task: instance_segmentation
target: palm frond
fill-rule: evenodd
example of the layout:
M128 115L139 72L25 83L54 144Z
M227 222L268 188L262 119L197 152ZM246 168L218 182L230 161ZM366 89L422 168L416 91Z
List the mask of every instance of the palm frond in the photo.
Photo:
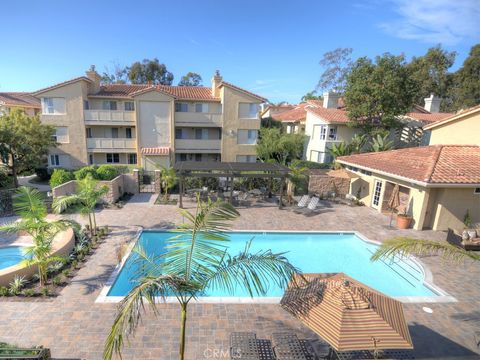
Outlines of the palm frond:
M221 201L215 202L210 201L206 202L198 201L195 215L185 210L180 211L186 220L176 231L180 234L167 240L166 251L163 256L165 260L164 265L164 271L171 274L181 275L190 280L192 276L198 281L211 274L212 269L219 265L219 261L223 256L229 240L228 234L223 232L230 228L229 221L234 219L239 215L236 209L231 205Z
M226 254L221 263L215 271L212 277L207 280L207 285L213 288L218 288L225 289L232 294L236 287L242 287L246 289L250 296L259 295L266 295L270 283L280 287L286 287L293 274L301 272L289 262L284 253L273 253L271 250L261 251L254 253L250 253L251 240L249 241L242 252L233 257Z
M44 218L47 214L47 209L44 203L44 194L36 189L29 187L21 187L16 190L17 195L13 198L13 208L15 212L23 218Z
M152 306L155 316L159 313L155 305L155 297L165 298L167 296L176 294L180 292L185 293L191 293L193 297L198 290L198 285L187 282L182 278L173 276L158 276L160 277L145 276L140 282L120 303L114 323L105 343L103 359L111 359L114 353L120 354L121 349L124 343L124 339L134 332L141 318L141 313L145 308L145 301Z
M68 208L81 202L82 199L80 198L78 194L72 194L70 195L66 195L57 197L53 200L52 207L55 213L59 214L66 210Z
M371 257L372 262L384 258L399 256L404 256L415 255L420 256L439 255L446 260L457 261L468 258L478 261L480 260L480 255L467 251L460 247L452 245L444 241L422 240L405 237L398 237L385 241Z

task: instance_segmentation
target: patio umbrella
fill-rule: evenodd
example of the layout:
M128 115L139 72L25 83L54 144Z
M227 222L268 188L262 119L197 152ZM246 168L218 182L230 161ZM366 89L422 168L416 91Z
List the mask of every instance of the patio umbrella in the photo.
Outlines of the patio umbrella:
M390 223L390 227L392 226L392 222L393 214L394 210L400 205L400 196L399 198L400 191L399 186L400 185L396 184L388 201L388 206L391 210Z
M281 306L300 320L326 341L337 351L374 350L413 349L412 342L404 315L402 306L400 302L372 289L342 273L334 274L307 274L295 276L290 283L281 301Z

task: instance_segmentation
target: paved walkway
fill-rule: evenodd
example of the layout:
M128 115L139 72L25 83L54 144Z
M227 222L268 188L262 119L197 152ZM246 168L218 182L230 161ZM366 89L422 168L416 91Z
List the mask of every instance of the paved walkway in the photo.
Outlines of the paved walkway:
M114 233L97 250L74 279L73 283L64 289L59 297L43 301L17 301L10 299L0 299L0 340L27 346L39 344L50 347L55 358L70 359L100 359L104 342L115 313L116 304L95 304L95 300L117 263L116 249L123 243L130 241L140 225L149 228L165 228L183 220L174 206L154 206L147 195L135 198L121 210L103 210L97 214L99 224L109 224ZM404 308L415 346L417 359L480 359L479 350L474 343L474 331L480 329L480 265L471 263L445 264L436 257L422 259L432 268L435 283L458 299L457 303L439 304L406 304ZM302 338L315 339L315 335L277 305L192 304L189 308L187 335L187 359L228 359L229 334L234 331L255 331L260 338L269 338L272 332L285 330L294 331ZM235 229L348 230L357 230L372 239L381 240L399 235L406 235L439 239L445 237L445 233L404 231L388 229L388 218L366 207L351 207L333 205L313 216L308 217L274 207L257 207L240 210L241 216L235 223ZM128 348L123 353L125 359L177 359L180 312L176 304L160 304L157 318L149 310ZM433 315L422 310L423 305L433 309ZM218 357L212 357L213 351L217 351Z

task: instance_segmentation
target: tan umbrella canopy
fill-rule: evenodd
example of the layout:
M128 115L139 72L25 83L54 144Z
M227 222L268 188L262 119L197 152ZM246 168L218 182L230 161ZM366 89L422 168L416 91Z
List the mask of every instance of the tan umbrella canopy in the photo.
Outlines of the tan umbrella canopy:
M393 210L397 208L400 204L400 200L399 195L400 191L399 186L400 185L396 184L393 190L390 198L388 202L388 204L389 208Z
M342 273L332 275L324 274L312 274L296 275L289 285L281 302L282 307L299 319L326 341L337 351L405 349L414 349L403 311L402 304L398 301L372 289Z

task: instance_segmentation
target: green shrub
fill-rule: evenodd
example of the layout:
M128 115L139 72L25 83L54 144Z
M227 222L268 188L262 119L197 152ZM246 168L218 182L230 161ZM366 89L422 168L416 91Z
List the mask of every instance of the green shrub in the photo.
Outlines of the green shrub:
M332 164L323 163L319 163L311 161L303 160L293 160L291 164L292 166L302 168L302 167L310 169L328 169L332 167Z
M116 166L110 165L101 165L97 168L96 172L98 180L105 180L109 181L112 180L119 175L119 170Z
M2 187L6 187L11 184L11 179L9 175L8 169L7 167L0 164L0 188Z
M69 269L65 269L62 271L62 275L66 277L67 278L71 276L71 270Z
M49 290L48 287L43 287L41 290L42 295L45 296L49 296L50 292L49 294Z
M12 295L18 295L26 284L26 281L24 276L21 277L17 275L16 274L14 278L9 284L9 290Z
M67 170L63 169L55 169L52 174L49 182L51 187L53 188L75 179L75 177L73 173Z
M31 297L35 296L36 293L34 289L30 288L26 289L24 289L23 292L22 292L25 297Z
M6 296L10 295L10 292L8 288L4 286L1 286L0 289L0 296Z
M52 283L57 286L61 285L62 284L62 280L61 276L58 275L56 276L52 279Z
M75 178L78 180L82 180L88 176L86 175L91 175L93 179L97 179L98 180L97 170L97 166L95 165L91 165L93 166L88 166L81 168L74 172Z

